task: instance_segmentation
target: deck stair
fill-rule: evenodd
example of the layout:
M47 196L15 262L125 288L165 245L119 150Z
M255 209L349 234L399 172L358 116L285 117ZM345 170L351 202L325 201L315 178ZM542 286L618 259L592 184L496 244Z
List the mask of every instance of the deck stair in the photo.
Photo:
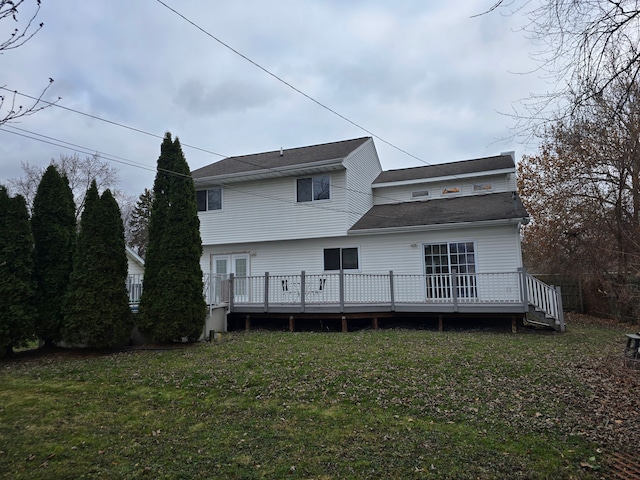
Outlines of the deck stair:
M529 309L527 316L528 323L540 326L550 327L559 332L565 332L566 328L564 321L561 291L561 287L548 285L529 274L525 274L526 281L525 296Z

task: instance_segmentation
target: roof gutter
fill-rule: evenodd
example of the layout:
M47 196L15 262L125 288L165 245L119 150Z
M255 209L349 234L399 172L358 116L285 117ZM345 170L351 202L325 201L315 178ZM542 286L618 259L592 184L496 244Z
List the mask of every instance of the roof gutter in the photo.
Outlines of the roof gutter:
M442 224L424 225L418 225L399 227L377 228L352 230L351 228L346 235L352 236L374 234L388 234L421 231L450 230L473 227L491 227L496 226L519 225L529 223L529 217L514 217L516 218L489 220L473 222L463 222Z
M211 183L217 184L230 183L229 180L233 182L244 181L249 180L253 177L262 177L265 175L272 174L272 176L287 176L299 170L304 170L315 167L342 166L343 158L339 158L300 164L280 167L266 168L241 172L203 177L198 177L194 178L194 183L198 184ZM284 175L275 175L277 174L286 174Z

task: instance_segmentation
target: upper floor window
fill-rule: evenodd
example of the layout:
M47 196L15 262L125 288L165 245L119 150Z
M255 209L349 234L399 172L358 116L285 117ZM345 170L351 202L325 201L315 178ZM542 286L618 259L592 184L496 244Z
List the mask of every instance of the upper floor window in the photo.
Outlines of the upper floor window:
M442 189L442 194L444 195L460 193L461 191L460 187L456 186L451 186L453 187L446 187Z
M413 199L418 198L429 197L429 190L421 190L417 191L413 191L411 194L411 198Z
M358 247L352 247L350 248L332 248L324 249L324 270L326 271L348 269L359 269L359 264Z
M330 199L330 175L320 175L318 176L297 179L297 202L306 202L311 201L326 200Z
M473 187L474 192L489 191L493 190L493 184L491 183L481 183L477 184L474 184Z
M218 210L222 209L222 187L216 187L205 190L196 190L197 210L199 211Z

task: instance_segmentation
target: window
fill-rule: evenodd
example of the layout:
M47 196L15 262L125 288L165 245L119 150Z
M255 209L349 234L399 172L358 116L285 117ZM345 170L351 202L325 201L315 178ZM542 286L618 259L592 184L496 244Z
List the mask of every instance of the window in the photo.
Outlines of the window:
M351 248L336 248L324 249L324 271L347 269L359 269L358 249L356 246Z
M414 191L411 193L411 197L412 199L424 197L428 197L429 195L429 190L421 190L419 191Z
M200 190L196 191L197 211L217 210L222 210L222 187L217 187L205 190Z
M479 184L474 184L473 187L473 191L477 192L486 191L491 191L493 188L492 183L481 183Z
M297 179L297 202L306 202L311 201L326 200L330 199L330 175L323 175L321 176L317 176Z
M477 297L476 280L475 246L473 242L457 242L453 243L430 244L424 245L425 267L427 286L427 298L452 298L450 274L455 270L457 274L456 281L458 298Z
M455 186L453 187L447 187L442 189L442 194L445 195L451 194L460 193L461 189L459 187Z

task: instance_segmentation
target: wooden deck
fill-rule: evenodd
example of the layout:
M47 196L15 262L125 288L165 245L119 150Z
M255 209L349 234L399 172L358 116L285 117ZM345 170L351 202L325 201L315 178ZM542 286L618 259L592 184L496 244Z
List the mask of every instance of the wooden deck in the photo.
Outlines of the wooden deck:
M386 274L340 273L308 275L304 272L294 275L271 275L267 273L259 276L214 278L208 282L207 298L214 301L209 304L226 303L232 315L310 316L326 315L333 316L360 315L374 318L386 313L395 316L419 314L448 315L516 315L523 316L530 312L536 313L539 322L561 331L565 330L559 289L548 286L520 270L513 272L462 274L457 272L435 275L417 275L395 274L391 271Z
M243 277L220 275L204 275L204 298L211 309L224 306L232 318L283 318L293 322L298 318L356 319L371 319L374 328L379 318L436 318L442 324L443 318L512 318L512 324L526 315L531 323L548 326L561 332L565 330L560 288L547 286L521 269L515 272L481 273L472 274L452 272L447 274L429 275L396 274L392 271L382 274L346 273L311 274L271 275L267 272L263 275ZM136 309L143 287L142 279L132 276L127 283L132 309Z

